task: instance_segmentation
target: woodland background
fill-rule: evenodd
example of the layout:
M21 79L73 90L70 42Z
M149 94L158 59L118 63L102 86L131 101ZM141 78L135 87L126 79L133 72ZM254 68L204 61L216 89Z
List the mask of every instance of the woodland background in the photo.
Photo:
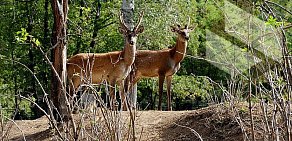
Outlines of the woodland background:
M224 90L228 88L231 80L238 80L243 78L239 77L235 78L225 71L219 68L204 58L206 55L206 34L207 30L215 33L226 40L241 47L244 52L246 49L245 44L226 33L225 28L226 22L224 12L220 7L224 6L224 1L208 0L135 0L135 14L137 18L139 11L144 11L144 17L142 23L145 29L143 33L139 35L138 39L137 48L141 50L144 49L155 50L167 48L174 44L176 36L170 30L170 25L181 24L186 24L189 16L191 19L191 25L197 25L197 28L191 33L186 56L182 63L181 68L174 77L172 93L173 93L173 110L189 110L207 106L213 102L220 102L224 101ZM40 50L28 42L23 42L31 38L35 44L39 44L50 59L52 46L51 41L53 19L50 2L49 0L1 0L0 5L0 92L0 105L1 115L14 117L14 119L33 119L43 116L36 104L46 109L46 105L43 99L44 95L39 84L32 74L36 76L47 93L50 93L50 84L51 74L49 66ZM122 35L118 32L118 16L122 0L70 0L69 5L67 38L68 42L68 57L81 52L92 52L96 53L114 51L122 49L124 43ZM157 91L157 79L144 79L138 83L138 107L141 109L155 109L158 100ZM281 16L263 20L275 27L278 22L292 23L292 18L291 13L287 12L276 5L274 10ZM227 1L237 6L243 10L261 19L261 13L257 8L251 8L250 3L253 1L237 0ZM292 30L287 28L286 33L287 44L290 53L292 47ZM292 3L287 0L272 0L288 9L292 10ZM248 93L247 88L243 88L238 95L242 100L246 100ZM163 102L163 108L166 108L166 102ZM263 1L257 1L256 4L261 4ZM220 87L214 84L214 82L220 84ZM255 94L254 98L258 98Z

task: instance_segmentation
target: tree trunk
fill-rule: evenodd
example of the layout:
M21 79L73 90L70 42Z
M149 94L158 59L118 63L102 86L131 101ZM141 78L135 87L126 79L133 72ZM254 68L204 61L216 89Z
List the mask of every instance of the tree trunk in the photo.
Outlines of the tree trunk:
M94 47L96 43L95 39L97 36L99 30L105 28L110 25L116 23L112 21L109 21L112 19L110 14L109 16L108 14L107 18L101 21L101 17L100 19L101 13L101 2L102 1L98 0L96 5L97 5L96 10L97 8L94 21L94 26L93 30L92 39L90 43L90 49L94 49Z
M33 13L30 8L34 6L33 5L32 3L35 1L28 1L26 2L27 8L27 19L28 17L27 29L26 29L29 34L31 34L33 27ZM34 57L33 46L31 43L29 50L28 56L30 61L29 62L28 67L31 71L31 72L35 73L35 66ZM36 86L35 79L34 77L30 77L31 80L29 81L31 82L29 87L28 88L29 93L31 93L34 98L34 99L38 100L38 96L36 90ZM39 108L37 107L32 103L31 104L31 109L34 114L34 118L37 118L43 115ZM38 102L37 100L36 102Z
M121 10L123 14L123 18L125 22L126 25L132 30L134 27L133 23L134 9L134 0L123 0L122 5L122 6Z
M61 120L60 119L57 114L57 109L59 113L60 111L61 116L66 116L67 112L67 102L65 101L66 95L66 60L67 56L66 37L67 11L68 13L68 1L66 0L52 0L52 9L54 17L54 22L52 36L52 46L53 44L52 57L53 67L51 73L52 71L51 88L51 99L53 103L52 103L56 108L54 111L54 116L57 120Z
M51 44L49 40L50 39L49 34L48 20L49 16L48 14L49 0L45 0L44 6L43 25L43 30L42 47L43 45L44 49L48 49L50 44ZM42 85L45 89L45 90L49 90L48 86L49 82L48 79L49 75L48 66L46 62L43 57L41 62L43 63L39 63L39 67L43 70L38 72L39 76L38 76L41 81ZM35 102L42 108L46 111L48 110L48 107L43 100L44 95L38 95L38 97L35 97L36 101ZM41 117L43 114L38 107L34 105L35 106L31 108L34 113L35 118ZM38 52L36 50L35 55L36 58L38 53ZM37 91L36 86L35 87L35 89L37 95ZM33 59L37 61L39 59ZM34 81L35 84L33 85L37 85L36 84Z
M21 118L20 111L18 110L20 110L19 106L19 102L18 101L19 97L17 93L18 91L17 80L17 76L16 71L13 71L13 75L14 89L14 103L15 103L14 107L15 105L14 110L14 119L16 120L20 120ZM16 68L15 65L14 49L13 48L11 55L13 62L12 60L12 64L13 68Z
M80 5L79 14L80 20L78 24L78 30L77 28L78 32L77 34L78 38L77 36L76 51L72 54L78 54L80 52L82 44L82 38L83 32L81 26L82 28L83 18L82 20L83 13L84 1L82 0L80 0Z
M100 0L98 0L97 3L97 11L95 15L94 26L93 34L92 35L92 39L90 44L90 48L93 49L96 43L95 40L96 36L97 38L98 29L99 31L98 21L100 17L101 5Z
M48 10L49 12L49 0L45 0L44 11L45 9L44 18L44 25L43 29L44 34L43 41L43 45L45 49L49 48L50 43L49 30L48 19L49 15ZM41 71L40 74L42 81L43 79L43 84L45 88L48 88L48 80L49 82L48 78L49 72L47 68L47 63L45 61L41 61L44 63L42 64L44 67L44 71Z

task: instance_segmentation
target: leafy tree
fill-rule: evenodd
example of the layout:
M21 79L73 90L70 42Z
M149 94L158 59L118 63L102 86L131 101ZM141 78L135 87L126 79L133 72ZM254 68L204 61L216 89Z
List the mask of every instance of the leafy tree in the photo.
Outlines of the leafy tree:
M270 15L266 16L262 16L259 7L254 7L253 11L251 6L253 1L249 0L225 1L188 0L184 1L170 0L151 0L139 1L135 0L134 19L140 11L144 11L144 17L142 23L145 28L143 34L139 35L137 46L140 50L144 49L155 50L164 49L174 45L176 36L170 30L171 25L179 24L185 25L189 16L191 19L191 25L198 27L190 34L191 38L188 45L187 55L183 61L173 83L173 90L174 106L178 109L182 109L197 108L206 104L206 94L216 90L216 95L221 95L217 88L210 89L206 79L202 79L197 76L207 76L216 82L222 83L227 87L227 81L231 76L204 59L206 55L206 34L207 30L213 32L233 44L237 45L243 49L247 49L247 45L233 36L225 32L226 25L224 12L221 8L227 2L231 3L237 6L241 9L255 16L271 25L276 26L283 23L286 28L285 30L288 53L292 51L292 30L291 26L292 18L291 13L292 3L289 1L276 0L268 1L256 1L256 6L259 6L265 2L269 4L276 12L276 16ZM40 116L33 105L18 96L26 96L38 104L42 104L43 100L43 95L39 85L34 85L34 80L31 73L21 65L29 66L40 81L45 89L49 94L51 86L50 79L51 78L50 67L45 61L43 54L37 49L31 47L31 40L23 37L32 37L38 40L43 50L51 57L51 36L54 19L50 4L51 0L32 0L26 1L2 0L0 3L0 69L0 107L9 115L13 115L17 113L20 117L35 118ZM118 15L122 4L121 0L75 0L69 2L70 11L68 14L67 38L68 44L68 57L80 52L107 52L111 51L122 50L123 46L123 38L118 31ZM141 108L145 108L150 102L149 109L154 109L157 98L157 83L156 79L145 79L138 83L138 102ZM27 34L30 36L25 36L21 34ZM26 113L20 112L22 110L26 111Z

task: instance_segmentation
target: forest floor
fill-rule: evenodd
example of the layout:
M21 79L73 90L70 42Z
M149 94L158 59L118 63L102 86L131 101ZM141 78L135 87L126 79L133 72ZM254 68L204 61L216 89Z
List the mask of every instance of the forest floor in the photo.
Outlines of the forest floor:
M136 135L137 140L150 140L157 141L155 140L168 141L172 140L181 141L194 141L199 140L195 133L196 132L201 136L204 141L239 141L243 140L243 134L241 128L237 122L235 117L227 106L222 104L217 104L219 105L214 105L204 108L196 110L186 111L138 111L137 113L135 125ZM26 140L31 141L35 140L38 141L57 140L51 136L53 132L49 127L49 123L47 118L44 116L40 118L35 120L20 120L10 123L11 127L8 132L8 140L24 140L23 135L24 135Z

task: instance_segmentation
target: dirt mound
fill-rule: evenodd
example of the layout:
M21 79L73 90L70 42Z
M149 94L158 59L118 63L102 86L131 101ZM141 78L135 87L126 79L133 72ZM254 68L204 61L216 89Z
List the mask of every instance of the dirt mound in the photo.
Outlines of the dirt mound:
M220 105L214 105L208 107L197 110L189 111L138 111L137 114L135 123L137 139L144 140L154 140L167 141L171 140L182 141L194 141L199 140L198 135L195 133L199 134L204 141L220 141L224 140L233 141L241 141L243 136L240 127L234 119L234 115L233 117L224 106ZM15 123L8 123L12 126L8 132L8 140L23 140L23 134L27 140L52 140L53 130L50 130L49 127L48 120L44 117L36 120L29 120L15 121Z
M237 123L232 116L228 112L224 111L224 114L220 112L218 107L213 106L212 108L206 108L191 112L191 113L184 114L181 118L166 125L164 130L162 134L163 140L189 141L194 141L199 140L198 135L204 140L209 141L238 141L243 140L242 138L243 136L240 128Z

